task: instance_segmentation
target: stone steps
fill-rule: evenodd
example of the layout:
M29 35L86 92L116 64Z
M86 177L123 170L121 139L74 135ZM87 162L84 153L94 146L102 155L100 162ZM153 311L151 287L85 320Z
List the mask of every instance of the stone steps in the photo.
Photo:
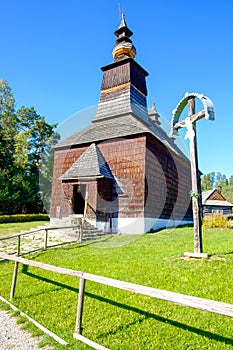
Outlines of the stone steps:
M94 239L99 238L105 235L105 233L89 223L85 221L82 226L82 241ZM77 239L78 241L80 236L80 232L78 228L72 228L74 229L70 229L70 231L68 234L69 238L76 240ZM73 223L74 225L76 224L74 223Z

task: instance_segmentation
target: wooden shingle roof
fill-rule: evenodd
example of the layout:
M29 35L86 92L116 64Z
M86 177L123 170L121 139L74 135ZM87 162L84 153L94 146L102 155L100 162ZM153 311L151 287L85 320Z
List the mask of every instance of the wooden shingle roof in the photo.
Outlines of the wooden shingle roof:
M103 177L113 179L113 176L105 160L98 147L93 142L90 146L78 159L60 178L62 180L76 180L86 178L84 179L93 178L99 178Z
M97 122L92 122L89 126L82 130L65 139L60 142L54 147L55 149L64 148L68 148L76 146L83 144L89 144L94 142L98 142L107 140L147 133L155 137L170 150L188 160L181 150L178 147L169 137L164 130L153 122L148 119L148 121L141 120L132 114L128 114L116 117L102 120Z

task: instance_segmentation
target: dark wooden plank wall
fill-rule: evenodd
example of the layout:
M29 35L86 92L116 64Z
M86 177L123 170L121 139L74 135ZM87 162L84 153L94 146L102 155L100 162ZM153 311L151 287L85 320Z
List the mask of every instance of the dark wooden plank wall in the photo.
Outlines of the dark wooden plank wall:
M140 137L120 139L121 140L98 144L98 146L107 162L113 174L116 178L120 186L118 198L118 218L139 217L144 215L144 185L145 153L146 139L145 135Z
M122 195L119 195L117 206L119 211L118 217L136 217L143 216L144 208L144 190L145 148L146 140L145 136L135 138L131 138L118 140L105 143L100 143L98 146L104 157L108 163L111 170L114 175L119 181L120 186L124 187L121 189ZM52 199L50 216L55 218L58 217L57 208L60 208L59 217L67 216L71 213L70 200L72 198L73 184L62 184L61 180L57 180L79 157L88 147L81 147L79 148L64 150L56 150L54 157L54 177L52 191ZM96 210L96 198L93 194L96 193L97 187L90 188L91 185L89 183L89 201L94 210ZM133 192L132 198L126 197ZM89 209L87 213L91 215L91 211ZM104 195L106 199L106 193Z
M70 215L72 209L70 203L71 198L72 200L73 192L73 185L67 184L62 186L62 181L58 179L61 175L65 173L70 167L80 156L88 147L82 147L74 149L56 150L55 149L54 156L53 182L52 185L52 194L50 210L50 217L55 218L59 218Z
M177 156L171 154L167 148L158 141L149 137L147 139L146 166L146 175L148 190L148 197L145 209L145 213L146 217L159 217L165 219L171 218L174 219L182 219L184 216L188 218L192 218L191 209L191 200L190 196L191 184L191 175L189 163L182 160ZM171 217L172 211L174 217Z
M227 216L232 214L232 209L231 207L221 206L216 206L204 205L203 208L203 216L213 215L215 213L221 215Z
M101 88L101 90L105 90L130 82L140 91L146 96L147 92L146 82L145 78L148 74L144 69L133 60L127 59L107 66L102 68L104 72Z
M187 213L187 217L191 217L190 195L191 185L190 168L188 163L171 154L160 142L148 136L142 135L141 136L128 138L107 142L101 142L98 146L110 168L113 174L116 178L120 187L117 200L114 205L118 211L118 218L137 217L143 217L145 212L145 217L166 218L170 218L172 212L175 205L175 218L180 219ZM59 217L68 216L72 211L71 201L73 194L73 184L68 183L64 184L58 179L79 157L88 147L80 147L80 148L64 150L56 150L54 158L54 177L52 193L51 213L51 217L58 217L57 207L60 209ZM97 201L96 197L97 187L97 183L88 183L88 200L94 210L99 209L96 207ZM107 200L110 199L105 189L110 189L110 182L100 184L98 190L101 196ZM93 211L89 208L86 214L93 218ZM113 198L117 194L113 192Z

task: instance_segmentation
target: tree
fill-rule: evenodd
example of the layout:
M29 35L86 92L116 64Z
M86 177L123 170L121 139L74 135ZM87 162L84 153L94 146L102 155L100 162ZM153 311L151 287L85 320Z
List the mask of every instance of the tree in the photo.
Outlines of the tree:
M20 148L24 147L24 159L22 159L22 171L24 175L24 199L21 203L22 207L21 210L29 212L34 211L38 212L43 210L42 192L41 191L39 181L39 175L41 167L51 148L59 139L59 135L54 130L57 124L48 124L43 116L40 116L33 107L28 108L23 106L17 111L19 129L20 131L17 136L20 136L21 146ZM17 162L21 158L16 151L16 158Z
M218 181L217 181L215 186L217 190L218 189L221 193L224 189L224 188L228 186L228 181L225 175L222 175L221 173L217 173L221 175L218 176Z
M44 210L39 183L39 173L43 157L48 154L54 144L59 140L59 136L55 131L56 124L50 124L46 122L44 117L39 115L36 111L34 107L22 107L17 111L15 111L15 103L13 95L6 81L0 79L0 160L0 182L1 186L0 193L0 212L4 214L25 213L38 213Z
M202 191L212 190L211 189L213 188L214 184L215 173L214 172L210 172L212 173L209 173L203 176L201 182L201 187Z
M1 164L0 162L1 169L12 166L14 144L14 140L15 134L17 130L17 118L15 112L15 102L11 90L8 85L4 80L0 80L0 149L1 155L0 153Z
M18 199L18 195L14 179L15 174L14 159L14 142L15 136L17 132L17 117L15 111L15 103L13 95L9 86L7 82L1 79L0 82L0 185L0 212L8 212L13 210L14 206L14 202Z
M233 175L231 175L229 179L229 185L232 186L233 186Z

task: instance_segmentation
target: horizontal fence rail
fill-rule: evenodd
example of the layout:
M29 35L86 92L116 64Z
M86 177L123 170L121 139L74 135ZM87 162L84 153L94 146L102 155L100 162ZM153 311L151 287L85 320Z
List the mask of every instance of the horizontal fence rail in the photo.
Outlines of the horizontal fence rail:
M233 304L191 296L174 292L168 291L131 283L110 278L87 273L80 271L64 268L43 263L1 253L0 254L0 258L11 261L15 261L15 266L13 275L11 293L10 298L12 299L14 295L17 277L18 265L20 263L61 274L80 278L79 294L75 332L74 337L79 340L85 342L90 345L91 342L95 349L106 349L80 335L81 335L82 327L81 328L84 299L85 281L87 280L105 285L130 292L166 301L179 305L194 308L230 317L233 317Z
M50 331L42 325L29 316L25 313L20 310L15 306L12 304L7 300L1 296L0 297L0 301L1 301L6 304L15 312L16 312L25 318L26 318L31 322L38 328L46 334L53 338L55 340L62 345L68 345L68 343L54 333Z
M0 238L0 241L8 240L13 238L17 238L19 236L24 236L29 235L40 232L41 231L49 231L65 229L76 228L80 228L81 225L74 225L70 226L54 227L46 227L35 230L30 231L21 233L6 237Z
M17 239L16 249L15 250L12 254L17 254L17 256L27 255L28 254L45 249L76 242L76 240L74 240L66 242L62 242L48 245L49 231L62 230L71 229L75 229L79 230L79 234L78 238L82 238L81 234L82 226L81 224L79 225L66 226L58 227L46 227L30 231L17 234L15 234L11 236L0 238L0 242L9 241L13 239ZM21 251L21 247L22 237L33 235L40 232L44 232L44 239L43 246L39 248L30 250L26 252L22 253Z

